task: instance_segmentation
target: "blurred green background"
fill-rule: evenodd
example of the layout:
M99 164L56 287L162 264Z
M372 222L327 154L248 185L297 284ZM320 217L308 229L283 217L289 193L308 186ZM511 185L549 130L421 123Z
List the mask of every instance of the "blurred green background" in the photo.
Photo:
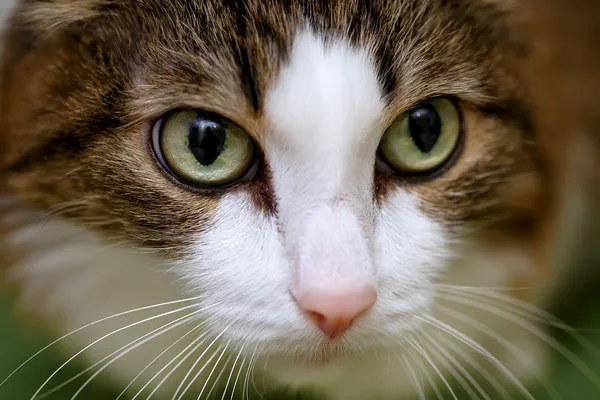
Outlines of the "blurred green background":
M29 325L12 313L12 299L3 296L0 301L0 382L7 376L23 361L51 342L53 338L40 334L37 328ZM51 350L42 354L26 367L13 376L4 386L0 387L0 400L28 400L35 391L55 369L67 360L56 352ZM600 399L600 390L576 368L558 355L553 366L552 384L558 391L556 398L567 400L589 400ZM600 348L600 299L595 290L589 290L588 295L580 296L577 302L561 312L561 318L570 325L576 328L578 333L594 344L595 347ZM568 335L558 333L557 337L575 353L592 369L600 375L600 357L582 347L578 342ZM77 397L81 400L114 400L120 391L109 390L100 377L95 383ZM83 382L85 378L48 397L49 400L68 400ZM58 375L54 382L60 383L77 374L79 365L75 363ZM552 400L550 396L542 390L533 391L536 400ZM466 394L457 393L459 400L471 398ZM281 399L288 396L275 395L270 398Z

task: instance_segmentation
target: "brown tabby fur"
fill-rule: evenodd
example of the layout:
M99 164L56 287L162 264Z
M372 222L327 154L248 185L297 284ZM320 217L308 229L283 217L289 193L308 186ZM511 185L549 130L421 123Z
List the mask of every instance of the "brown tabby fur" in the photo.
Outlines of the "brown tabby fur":
M347 33L357 43L376 42L380 74L389 99L386 123L425 97L448 93L463 96L466 129L471 133L464 141L462 154L447 173L414 183L408 178L379 174L375 196L382 196L387 185L404 183L421 194L426 212L457 229L480 224L492 225L491 233L500 228L530 235L531 224L537 217L543 167L535 150L526 101L510 63L521 52L521 44L513 42L502 22L504 10L476 1L433 1L421 15L405 1L343 2L329 14L330 3L313 0L293 2L265 1L231 2L142 1L136 0L59 2L50 12L48 2L26 1L15 14L7 36L2 68L2 94L0 162L5 189L22 199L51 210L58 208L68 217L96 224L98 228L125 238L135 237L143 246L168 247L181 245L188 233L206 228L196 222L210 215L220 194L186 190L166 176L149 155L147 133L153 120L177 106L200 106L235 120L260 142L268 129L261 117L262 97L265 87L289 49L287 28L306 15L315 27L331 35ZM277 212L270 191L267 164L258 180L238 185L230 190L250 190L263 209ZM402 37L417 42L407 51L406 45L385 40L389 37ZM396 3L397 14L386 13ZM75 199L74 207L62 209ZM526 195L514 196L525 189Z

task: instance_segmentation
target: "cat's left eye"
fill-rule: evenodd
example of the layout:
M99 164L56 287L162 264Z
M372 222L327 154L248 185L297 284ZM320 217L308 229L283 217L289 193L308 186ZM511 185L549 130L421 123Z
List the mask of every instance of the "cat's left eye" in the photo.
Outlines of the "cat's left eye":
M255 160L255 149L253 141L241 128L232 122L215 115L193 110L186 110L172 113L159 121L154 129L153 137L154 149L159 159L167 170L186 183L198 187L214 187L228 185L244 178L252 166Z
M454 153L458 146L461 128L460 115L456 105L450 100L446 98L435 98L422 103L397 118L387 130L382 139L379 147L380 153L388 164L396 171L408 174L419 174L430 173L444 165Z

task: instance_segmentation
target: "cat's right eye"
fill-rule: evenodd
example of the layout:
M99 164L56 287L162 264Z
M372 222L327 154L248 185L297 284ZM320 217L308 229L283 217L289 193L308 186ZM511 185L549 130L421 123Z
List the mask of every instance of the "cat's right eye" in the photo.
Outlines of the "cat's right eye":
M444 165L451 157L458 147L461 129L460 114L456 105L449 99L441 97L425 101L398 117L386 131L380 143L380 152L387 163L396 171L407 174L428 174Z
M169 114L161 119L154 128L153 137L154 149L158 158L167 170L181 180L190 185L198 187L216 187L231 184L245 177L255 161L255 149L253 141L241 128L232 122L213 114L192 110L184 110Z

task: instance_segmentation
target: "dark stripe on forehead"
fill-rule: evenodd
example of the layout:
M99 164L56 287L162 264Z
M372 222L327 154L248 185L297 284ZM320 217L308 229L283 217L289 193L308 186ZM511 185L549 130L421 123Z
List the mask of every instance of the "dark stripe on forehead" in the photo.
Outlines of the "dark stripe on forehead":
M385 35L382 25L383 21L387 21L389 17L383 17L381 14L382 10L376 7L372 0L365 0L356 2L356 8L348 24L348 32L352 43L358 46L365 46L368 44L360 42L362 33L369 32L370 45L375 44L373 52L373 56L377 67L378 79L385 97L391 96L397 88L397 72L395 64L393 44L387 40L383 40Z
M377 49L375 56L378 69L378 77L383 90L384 97L391 97L396 92L398 81L393 50L389 48L390 47L384 44Z
M361 25L369 28L373 35L374 40L377 44L373 53L377 67L378 77L383 93L385 97L391 97L397 89L398 81L394 47L396 44L386 38L386 33L382 24L390 18L382 16L383 10L377 9L374 5L372 0L366 0L357 2L358 9L357 15L365 20Z
M257 83L255 70L250 58L247 46L241 45L238 50L239 55L238 59L243 89L245 94L253 108L257 113L261 110L262 106L261 94Z
M262 107L261 95L256 77L256 71L252 62L248 46L248 6L245 1L233 0L224 1L224 5L232 17L235 23L235 35L231 43L233 54L235 55L238 66L243 91L255 112L259 112Z

